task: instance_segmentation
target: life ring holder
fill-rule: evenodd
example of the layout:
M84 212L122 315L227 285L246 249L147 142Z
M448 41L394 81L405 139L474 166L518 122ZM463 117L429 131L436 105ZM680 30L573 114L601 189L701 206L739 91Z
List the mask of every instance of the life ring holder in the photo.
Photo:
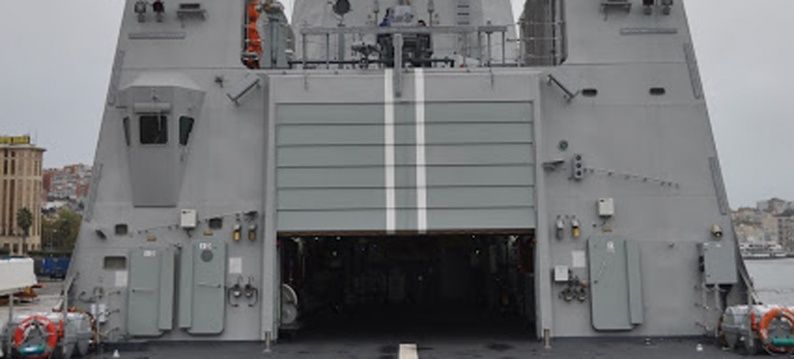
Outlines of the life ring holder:
M774 308L764 314L757 326L759 338L766 350L775 353L789 353L794 352L794 348L783 348L772 345L769 341L769 326L773 320L781 317L789 322L792 327L792 334L794 334L794 311L784 308L777 307L779 308Z
M38 315L34 315L25 319L16 327L13 338L14 347L18 350L23 347L27 335L34 325L35 325L45 328L47 336L45 352L38 356L30 356L29 359L47 359L54 352L63 329L63 325L62 322L59 329L54 322L44 316Z

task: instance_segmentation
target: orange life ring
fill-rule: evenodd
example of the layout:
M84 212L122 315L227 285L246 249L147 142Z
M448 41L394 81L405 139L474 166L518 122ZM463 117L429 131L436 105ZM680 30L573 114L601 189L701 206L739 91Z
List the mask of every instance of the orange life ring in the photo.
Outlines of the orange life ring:
M35 359L44 359L49 358L56 348L62 329L62 322L60 330L50 319L40 315L33 315L22 321L15 329L13 340L14 347L18 350L22 348L28 335L30 330L34 329L33 325L45 328L47 338L46 343L46 347L43 353L38 356L29 356L26 358Z
M763 316L758 324L758 334L762 344L769 350L778 353L785 353L794 351L794 348L783 348L772 345L769 341L769 326L774 319L781 317L787 320L790 324L792 328L792 332L794 335L794 311L784 308L778 308L780 307L772 309Z
M246 38L245 51L250 54L256 54L260 56L262 55L261 37L257 28L257 22L260 16L259 7L259 0L249 0L247 7L247 23L245 27L245 34ZM246 59L245 64L250 68L258 68L259 64L258 59Z

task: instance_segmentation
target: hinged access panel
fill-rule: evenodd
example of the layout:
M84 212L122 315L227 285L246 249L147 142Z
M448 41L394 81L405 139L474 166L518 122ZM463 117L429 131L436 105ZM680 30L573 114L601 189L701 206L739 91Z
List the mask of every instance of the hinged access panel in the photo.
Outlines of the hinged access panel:
M166 331L173 329L173 312L175 269L175 248L138 248L130 251L130 263L127 320L127 333L134 337L153 337L161 335Z
M191 334L219 334L224 331L225 319L225 285L226 247L225 243L204 241L195 243L190 247L186 248L182 253L180 267L179 326Z
M644 320L639 249L636 242L615 236L601 236L588 239L589 271L591 287L591 297L592 325L596 330L609 331L632 330L636 325L642 324Z

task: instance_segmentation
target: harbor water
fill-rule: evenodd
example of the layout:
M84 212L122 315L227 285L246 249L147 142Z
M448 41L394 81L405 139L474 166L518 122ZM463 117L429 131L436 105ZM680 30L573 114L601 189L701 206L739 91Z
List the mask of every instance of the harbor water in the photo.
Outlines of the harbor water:
M794 276L790 275L794 272L794 258L782 258L778 259L745 259L746 266L754 284L754 288L760 300L765 304L772 304L790 306L794 306Z

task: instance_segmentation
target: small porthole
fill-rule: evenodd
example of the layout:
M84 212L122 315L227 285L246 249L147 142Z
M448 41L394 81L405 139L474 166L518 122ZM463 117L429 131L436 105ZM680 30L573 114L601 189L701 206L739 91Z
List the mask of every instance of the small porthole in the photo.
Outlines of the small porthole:
M121 235L119 236L127 235L128 233L128 225L126 224L117 224L115 227L114 231L116 235Z
M212 229L217 230L222 228L223 226L223 219L219 217L215 217L217 218L210 218L208 224L209 224L209 228Z
M214 256L213 252L210 250L209 250L206 249L201 252L200 257L204 262L211 262Z
M105 256L103 262L103 268L106 270L126 270L126 257L122 256Z
M666 94L666 89L662 87L655 87L650 89L650 94L654 96L661 96Z
M594 88L588 88L581 91L582 95L586 97L596 97L598 94L598 90Z

